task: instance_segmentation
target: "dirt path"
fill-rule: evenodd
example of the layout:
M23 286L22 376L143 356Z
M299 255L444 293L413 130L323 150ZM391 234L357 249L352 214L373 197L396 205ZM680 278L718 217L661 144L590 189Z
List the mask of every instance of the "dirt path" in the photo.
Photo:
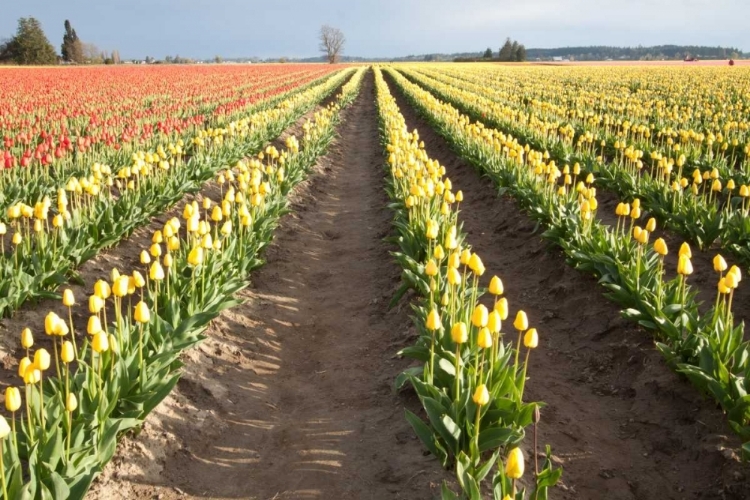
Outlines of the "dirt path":
M382 157L378 137L372 73L366 77L362 94L347 113L339 132L341 136L307 182L295 193L293 213L284 219L267 253L268 263L253 275L253 285L244 295L247 303L223 314L209 329L209 339L188 355L186 373L171 397L152 414L139 438L128 439L91 498L117 498L389 499L432 499L444 475L435 461L425 455L403 415L404 398L392 392L394 378L406 363L392 358L398 348L412 342L408 309L387 311L387 304L398 285L399 271L382 240L390 231L390 218L383 189Z
M648 335L621 318L617 307L602 296L603 290L592 278L569 267L559 251L548 246L534 230L534 225L509 197L498 197L495 187L452 152L447 145L407 103L391 79L387 79L410 128L417 128L430 156L445 166L456 190L462 189L465 196L460 216L471 243L480 254L488 270L486 282L494 272L502 277L512 309L523 307L540 332L540 348L532 355L528 396L549 404L543 409L539 443L550 443L564 470L563 485L550 496L555 499L733 499L750 498L750 488L744 481L747 470L725 446L737 447L724 417L711 403L702 399L693 387L667 370Z

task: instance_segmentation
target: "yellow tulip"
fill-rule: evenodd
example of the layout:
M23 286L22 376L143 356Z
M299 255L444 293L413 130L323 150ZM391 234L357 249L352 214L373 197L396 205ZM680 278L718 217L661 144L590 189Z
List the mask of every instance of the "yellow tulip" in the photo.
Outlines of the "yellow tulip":
M23 348L28 349L33 346L34 342L33 336L31 330L28 328L24 328L21 333L21 344Z
M450 267L447 272L447 277L449 284L453 286L457 286L461 284L462 278L460 273L457 269Z
M74 393L72 393L72 392L68 394L66 404L66 411L69 412L73 412L77 409L78 405L77 399Z
M31 360L28 356L22 358L19 362L19 366L18 371L19 376L23 378L28 368L33 365L33 364Z
M150 312L148 306L145 302L141 301L135 306L134 317L135 321L145 324L145 323L149 323L150 319Z
M507 298L503 297L497 301L495 305L494 310L498 312L500 316L503 321L507 319L509 314L508 303Z
M451 330L451 336L454 343L461 344L467 342L468 338L468 333L466 325L462 321L454 324Z
M60 356L61 360L66 364L72 362L75 358L75 354L73 346L70 341L65 341L61 347Z
M502 295L504 292L504 287L502 282L500 278L494 275L490 282L489 287L489 293L496 296Z
M728 281L726 276L725 276L718 281L718 292L722 294L729 294L732 288L728 285ZM736 285L736 280L735 283Z
M486 326L488 321L488 311L486 307L482 304L478 304L474 309L472 313L472 324L478 328L482 328Z
M668 252L668 249L665 240L662 238L658 238L654 243L654 249L656 253L662 256L666 256Z
M95 283L94 290L95 295L104 300L106 300L111 294L111 290L110 286L105 280L100 280Z
M202 265L204 259L204 255L203 248L198 246L191 250L188 256L188 262L190 266L196 267Z
M121 298L127 296L128 292L129 284L129 276L119 276L113 283L112 290L112 294L116 297Z
M89 312L92 314L97 314L101 311L105 304L103 299L96 295L89 296Z
M477 406L484 406L489 403L490 397L489 391L487 389L486 385L482 384L483 385L478 386L475 391L472 398L474 402Z
M147 265L151 263L151 258L148 252L144 250L143 250L140 255L140 260L141 264Z
M101 322L98 316L94 315L89 318L87 326L87 333L90 335L94 335L102 331L102 327Z
M656 227L656 222L655 218L651 217L647 222L645 229L648 231L652 233L655 231Z
M432 277L437 275L438 273L438 267L434 260L430 259L425 267L425 274L428 276Z
M165 277L164 269L158 261L154 261L150 268L149 275L151 280L160 281L164 279Z
M41 379L41 371L33 365L29 365L23 375L24 383L27 385L32 385L38 383Z
M680 247L678 255L681 256L685 256L688 258L692 258L692 255L690 247L688 243L684 242Z
M482 276L485 271L485 267L481 259L478 254L474 253L469 260L468 267L473 271L476 276Z
M526 333L524 337L524 344L527 348L532 349L536 348L538 345L538 334L536 328L530 328Z
M677 273L684 276L687 276L693 273L693 267L689 257L685 255L680 255L678 260Z
M76 304L75 299L73 292L69 289L65 289L67 290L64 290L62 299L63 301L63 305L68 306L66 307L71 307Z
M440 329L442 325L440 317L436 309L432 309L427 316L425 325L428 330L434 331Z
M5 406L8 411L13 412L17 411L22 405L20 390L16 387L10 386L5 389Z
M101 331L93 335L92 343L92 347L95 352L100 354L107 351L109 348L109 341L107 335Z
M718 272L722 272L726 270L728 266L726 262L723 257L719 254L718 254L714 257L713 262L713 266L715 271Z
M524 473L524 456L520 448L516 447L510 452L506 462L505 473L506 476L512 479L520 479Z
M35 352L33 364L35 368L41 371L47 370L50 366L51 358L47 350L42 347Z
M485 327L480 329L477 338L477 343L478 347L485 349L491 347L493 343L491 334L488 328Z
M523 310L519 310L517 314L513 324L515 329L521 331L526 331L528 328L528 319L526 314Z

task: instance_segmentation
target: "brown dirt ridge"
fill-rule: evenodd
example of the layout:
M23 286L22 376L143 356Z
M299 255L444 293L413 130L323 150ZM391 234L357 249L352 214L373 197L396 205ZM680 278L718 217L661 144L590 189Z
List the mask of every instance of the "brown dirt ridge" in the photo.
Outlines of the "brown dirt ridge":
M540 429L540 443L551 443L557 462L565 468L560 487L551 492L551 498L639 500L652 499L750 499L750 487L745 480L747 469L734 454L739 445L721 412L689 383L670 372L655 349L650 335L621 318L617 306L602 295L604 290L592 277L567 266L564 256L535 233L534 224L510 197L499 197L491 181L483 177L451 151L447 143L413 110L390 77L386 78L411 130L417 128L430 156L444 165L455 189L465 192L460 216L469 241L487 266L486 285L493 273L502 277L512 310L523 308L540 333L540 348L533 353L527 390L531 399L545 402Z
M383 238L389 234L391 217L383 187L383 160L379 143L372 73L366 76L359 98L346 113L337 140L310 177L294 192L292 213L284 218L266 255L268 263L252 276L253 285L241 295L247 302L221 315L209 328L207 341L186 355L186 372L175 391L149 418L141 435L125 441L89 497L97 500L135 498L352 499L434 499L442 479L449 476L426 454L402 414L405 401L416 411L413 398L399 396L393 390L394 377L408 365L393 356L398 349L414 341L407 307L388 310L387 305L399 285L399 271Z

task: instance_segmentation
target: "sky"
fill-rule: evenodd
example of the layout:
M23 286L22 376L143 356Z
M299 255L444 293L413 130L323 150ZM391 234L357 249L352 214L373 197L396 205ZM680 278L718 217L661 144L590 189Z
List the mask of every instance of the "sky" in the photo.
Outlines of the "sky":
M43 0L4 0L0 17L0 39L14 35L18 18L32 16L40 19L48 37L58 50L62 39L64 19L69 19L83 41L93 43L103 50L119 50L122 59L151 57L162 58L168 55L205 59L219 55L225 58L244 57L309 57L319 55L317 37L321 25L328 24L340 28L346 36L345 54L366 57L390 57L431 53L480 52L491 46L496 52L508 36L529 48L545 48L588 45L626 46L672 44L687 45L732 46L750 52L750 0L316 0Z

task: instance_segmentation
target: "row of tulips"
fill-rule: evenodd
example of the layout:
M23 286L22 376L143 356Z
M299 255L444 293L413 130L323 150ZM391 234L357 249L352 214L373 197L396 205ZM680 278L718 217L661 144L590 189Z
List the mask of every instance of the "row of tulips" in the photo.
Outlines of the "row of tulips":
M285 152L269 146L263 154L236 162L218 173L215 180L222 186L222 199L213 201L208 197L185 204L181 219L175 216L153 233L153 245L141 254L142 267L125 274L113 269L109 280L98 280L85 304L77 305L72 292L63 293L63 310L49 312L42 327L48 338L38 341L41 325L31 325L21 333L21 357L17 370L23 386L6 388L5 402L7 416L0 416L1 476L3 498L82 499L92 481L114 454L118 438L125 432L140 426L147 414L166 397L178 380L181 366L179 354L202 340L206 325L223 310L237 304L236 293L246 286L247 274L262 263L260 252L271 238L280 216L287 210L287 196L332 141L342 108L357 96L362 69L343 87L336 103L320 111L306 125L303 139L287 138ZM90 314L85 326L74 323L72 311L85 306Z
M723 249L735 255L746 265L750 265L750 223L748 219L750 204L750 186L737 184L734 179L725 177L718 168L707 170L689 168L687 157L678 150L668 156L652 151L649 158L644 157L644 151L627 143L625 139L615 140L610 153L607 141L591 133L582 136L574 143L558 142L550 139L547 130L514 122L501 111L503 105L486 96L486 88L463 79L432 72L407 70L403 72L414 81L470 116L515 137L534 148L546 152L550 158L562 164L572 165L571 172L582 177L591 172L598 177L598 185L617 192L623 199L641 198L645 208L667 227L676 231L704 250L718 240Z
M510 312L501 279L494 275L487 290L492 297L488 307L480 301L485 291L478 282L486 270L479 255L472 252L458 221L459 206L464 193L454 191L442 167L427 156L416 131L410 134L379 68L375 68L377 94L382 138L386 148L388 176L388 192L393 202L399 251L394 254L403 268L404 285L394 300L398 300L408 288L415 290L420 297L414 308L416 325L420 335L416 345L399 352L425 364L406 371L396 382L399 388L409 381L419 396L427 416L427 423L407 409L406 417L426 447L445 466L454 465L458 481L466 498L482 499L480 485L486 477L491 476L492 497L498 500L547 499L549 488L557 482L563 470L551 468L549 447L546 458L540 469L535 449L530 451L534 465L533 475L524 477L525 458L521 447L527 427L538 424L540 403L523 402L529 357L539 343L537 330L530 327L526 313L518 310L512 328L503 326ZM444 484L441 492L444 499L459 498ZM505 341L505 333L518 337L515 342ZM520 483L531 484L528 493Z
M331 73L327 70L293 67L284 72L256 70L238 81L235 74L221 71L205 74L173 89L166 96L149 94L158 90L149 86L150 72L140 74L141 84L119 92L115 101L101 98L111 90L94 77L86 97L76 94L79 102L45 100L36 107L16 115L4 116L0 105L0 162L10 159L12 164L0 170L0 211L4 211L16 201L40 201L45 195L51 195L70 178L89 175L93 163L104 163L116 169L129 163L132 155L143 150L155 150L180 140L187 141L201 129L220 126L271 106L286 98L288 93L313 84ZM86 72L91 77L97 70L76 68L56 73L55 84L48 89L54 95L69 84L69 73ZM7 106L22 98L14 92L28 92L27 86L11 85L7 97ZM242 105L227 108L227 112L219 112L241 96ZM45 72L33 71L41 79ZM199 88L205 97L194 95ZM60 102L65 104L65 110L59 109ZM76 106L86 106L82 112ZM6 77L0 74L0 82Z
M684 374L700 389L716 398L726 412L731 426L744 441L743 451L750 454L750 406L746 396L750 388L750 342L744 341L744 324L735 324L732 312L732 296L742 278L742 272L734 265L730 270L720 255L713 261L717 276L717 299L707 314L701 314L688 282L693 271L690 246L686 243L680 247L675 274L665 268L666 242L660 238L650 243L650 234L656 229L656 221L651 219L643 223L639 199L630 204L622 203L617 207L618 222L614 227L602 224L596 219L597 203L593 174L573 186L566 182L566 175L540 152L521 145L514 139L470 119L391 69L390 74L407 97L459 154L512 195L528 213L547 229L545 236L560 246L577 268L595 274L608 291L607 296L621 305L625 317L654 332L658 347L671 367Z
M194 192L222 166L259 151L263 145L341 85L353 70L345 70L317 85L289 96L274 106L222 127L202 130L187 145L180 142L153 151L134 154L129 165L116 170L106 165L94 164L91 175L71 179L53 195L33 204L17 203L8 208L6 222L0 222L0 316L8 315L27 300L51 297L74 268L97 254L100 249L111 246L156 215L175 203L187 193ZM189 158L184 155L188 147L191 153Z
M747 69L713 68L694 69L688 72L675 68L589 68L540 70L531 68L514 70L484 66L462 71L447 67L446 72L464 81L481 85L482 92L503 105L504 114L535 128L545 129L548 139L569 145L586 138L590 134L601 136L609 153L617 150L615 143L625 141L642 150L667 156L675 152L683 153L690 168L710 169L717 168L740 185L750 183L750 122L747 117L750 102L747 97L750 86L750 73ZM524 87L522 92L515 91L520 83ZM638 84L628 78L642 79Z

